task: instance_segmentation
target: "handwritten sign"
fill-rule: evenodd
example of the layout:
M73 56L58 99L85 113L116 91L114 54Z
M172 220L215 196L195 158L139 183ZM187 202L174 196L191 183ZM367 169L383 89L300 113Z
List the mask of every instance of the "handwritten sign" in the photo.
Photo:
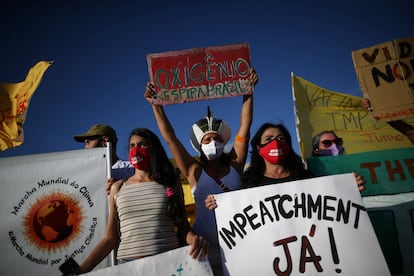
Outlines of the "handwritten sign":
M343 138L344 142L345 152L349 154L387 149L408 148L413 145L408 138L385 122L373 120L368 111L361 108L361 98L353 95L332 91L321 87L297 76L292 76L292 83L294 94L294 102L296 114L296 122L298 133L301 155L306 158L310 156L312 151L312 138L321 131L326 130L334 130L339 137ZM414 125L414 117L406 120L407 123Z
M352 56L354 65L361 88L365 97L370 99L373 110L373 118L380 121L390 121L414 117L414 37L409 38L398 39L393 42L391 41L355 51L352 52Z
M161 53L148 54L147 57L148 68L150 79L154 84L157 92L157 103L161 105L196 101L253 94L253 87L250 83L249 77L250 65L250 56L249 45L246 43L237 44L215 47L199 48Z
M144 258L107 268L98 270L85 274L89 276L97 275L102 276L122 275L135 276L160 275L169 276L167 275L176 276L190 276L194 275L203 276L213 276L210 264L207 260L202 260L198 261L192 258L189 254L190 246L186 246L160 254Z
M414 253L411 245L414 244L414 233L412 229L414 222L414 148L386 150L355 154L348 154L339 156L313 157L307 160L308 168L317 175L326 175L337 174L354 171L358 172L364 178L366 189L362 194L364 204L367 210L390 270L393 275L414 275Z
M343 174L265 186L215 195L218 206L216 210L217 227L225 271L229 275L390 275L388 268L356 185L352 174Z

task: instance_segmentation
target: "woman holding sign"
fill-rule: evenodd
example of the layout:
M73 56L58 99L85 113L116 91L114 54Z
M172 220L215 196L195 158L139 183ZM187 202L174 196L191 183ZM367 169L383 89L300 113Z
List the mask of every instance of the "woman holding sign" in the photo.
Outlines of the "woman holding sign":
M291 136L286 127L281 124L264 123L259 129L253 137L251 141L252 148L250 165L247 169L243 177L242 184L242 188L247 188L265 185L269 184L278 183L304 179L313 177L312 173L304 168L304 165L299 155L295 153L292 147L292 141Z
M181 184L177 180L177 174L166 153L158 137L151 131L145 128L137 128L132 131L129 140L129 161L135 169L135 174L126 180L120 180L112 184L110 194L110 204L109 215L105 234L86 259L77 267L70 272L78 274L91 271L97 265L114 249L117 248L118 263L123 263L141 258L158 254L178 248L181 236L191 246L190 253L193 258L199 259L207 253L208 247L207 241L193 233L186 217Z
M306 169L299 155L295 153L292 147L292 141L291 136L286 127L282 124L264 123L258 130L251 140L251 161L242 178L242 188L251 188L261 186L305 179L314 177L313 173ZM213 210L217 207L214 197L212 194L206 198L205 203L206 208ZM357 186L360 191L365 191L365 182L359 174L354 173Z
M196 234L202 236L209 241L210 245L208 256L215 275L223 275L214 211L210 212L205 206L204 201L208 194L215 194L231 190L236 190L240 188L240 180L247 155L250 132L250 127L252 122L253 100L253 95L244 95L240 119L240 127L236 135L232 150L228 154L223 152L224 146L229 140L231 135L230 128L223 120L213 117L209 109L207 116L197 121L192 127L190 138L191 144L200 156L200 162L189 153L178 139L172 126L162 106L156 104L156 92L152 83L148 83L144 95L152 107L160 132L169 146L178 167L190 184L196 205L196 215L193 227ZM255 85L258 81L257 75L252 68L249 77L250 85Z

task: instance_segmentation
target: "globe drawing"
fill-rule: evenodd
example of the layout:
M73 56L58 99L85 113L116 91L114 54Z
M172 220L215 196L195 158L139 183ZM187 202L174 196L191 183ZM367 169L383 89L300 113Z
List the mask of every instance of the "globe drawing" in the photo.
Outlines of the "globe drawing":
M71 235L73 229L73 225L69 225L69 218L72 212L66 205L64 201L60 200L52 200L47 202L43 205L37 210L33 219L33 224L34 230L38 238L46 242L57 242L61 241L65 239Z

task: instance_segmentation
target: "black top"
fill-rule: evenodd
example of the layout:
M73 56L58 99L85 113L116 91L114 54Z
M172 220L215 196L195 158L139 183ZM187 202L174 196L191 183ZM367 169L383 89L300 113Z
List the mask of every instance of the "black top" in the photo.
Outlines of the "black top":
M299 180L306 179L314 177L313 173L305 169L301 170L292 172L292 174L285 178L272 178L264 176L259 177L257 183L244 183L244 185L242 185L242 188L249 188L263 186L271 184L277 184L286 182Z

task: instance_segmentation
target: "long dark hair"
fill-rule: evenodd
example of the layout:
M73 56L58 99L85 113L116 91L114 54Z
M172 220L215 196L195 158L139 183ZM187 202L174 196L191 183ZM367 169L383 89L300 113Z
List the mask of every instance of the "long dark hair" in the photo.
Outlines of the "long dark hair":
M160 139L150 130L146 128L135 128L130 135L130 139L134 134L143 138L147 141L149 152L149 156L150 160L149 173L155 180L157 182L163 185L167 189L172 189L171 192L167 193L168 199L167 213L175 220L176 225L185 227L184 233L180 233L179 239L180 243L184 243L180 238L185 238L186 233L189 231L187 217L185 210L183 190L182 189L180 180L175 169L167 155L164 148L161 143Z
M304 165L300 156L293 150L292 145L292 139L290 134L286 127L282 124L264 123L258 130L252 138L250 143L251 145L251 161L249 166L246 170L242 179L242 186L243 188L256 186L257 183L259 183L265 172L265 163L263 159L259 154L257 147L261 144L261 137L265 130L269 128L276 128L280 130L283 134L285 138L286 142L290 148L290 153L283 162L283 166L288 170L294 172L300 172L305 170Z
M176 175L175 170L166 153L157 135L156 135L150 130L146 128L135 128L131 133L129 138L131 138L134 134L143 138L147 141L149 150L149 156L150 160L149 173L157 182L167 187L173 188L176 184Z

